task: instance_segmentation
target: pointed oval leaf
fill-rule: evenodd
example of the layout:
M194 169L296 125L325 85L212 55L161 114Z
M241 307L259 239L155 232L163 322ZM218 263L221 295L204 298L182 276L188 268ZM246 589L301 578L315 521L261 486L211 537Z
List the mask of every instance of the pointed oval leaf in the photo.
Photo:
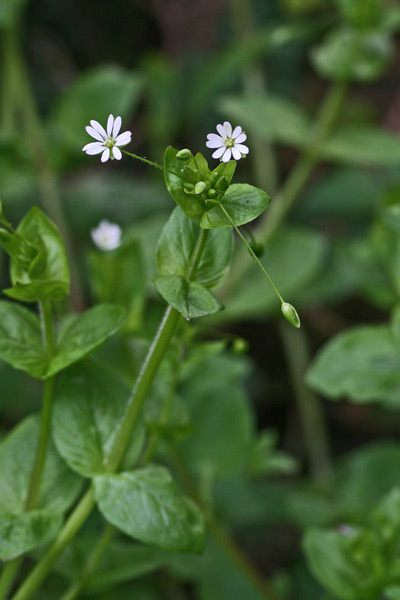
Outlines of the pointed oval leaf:
M177 552L199 553L203 550L205 533L203 516L197 506L180 492L166 468L151 465L145 468L131 472L127 472L116 475L101 475L94 478L95 496L100 510L106 519L125 533L147 544Z
M53 413L53 437L58 450L70 468L85 477L89 477L105 472L108 457L125 414L131 390L110 372L90 361L84 363L69 370L56 391L55 402ZM140 423L133 434L129 453L131 464L136 459L144 441L144 427Z
M201 227L208 229L223 227L231 227L233 223L238 226L248 223L260 215L267 207L269 203L269 196L263 191L253 186L246 184L232 184L223 196L222 203L230 218L227 217L219 206L215 206L204 213L200 222Z
M190 281L178 275L167 275L154 278L155 285L162 297L188 320L198 317L209 315L222 310L223 306L205 286L195 281Z
M186 278L189 270L191 258L196 246L200 230L199 224L185 216L178 206L176 207L163 229L156 249L156 262L159 275L179 275ZM209 232L200 261L193 279L209 287L213 287L218 284L228 271L233 251L233 232L228 229L217 229Z

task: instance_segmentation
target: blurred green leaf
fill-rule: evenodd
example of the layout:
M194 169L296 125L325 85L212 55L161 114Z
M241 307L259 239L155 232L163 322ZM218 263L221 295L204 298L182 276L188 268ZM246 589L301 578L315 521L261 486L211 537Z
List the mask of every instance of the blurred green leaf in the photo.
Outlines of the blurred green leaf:
M320 151L323 157L331 161L357 165L374 166L394 166L400 164L400 140L398 136L387 131L381 130L376 127L366 126L347 126L338 130L327 140L322 145Z
M99 475L94 478L95 494L99 509L106 519L125 533L145 543L177 552L200 553L204 545L204 520L200 511L193 502L181 494L168 471L162 467L151 465L142 469L113 475ZM136 510L130 510L133 505Z
M97 120L105 127L110 110L115 116L120 115L123 120L122 131L125 131L124 121L131 115L140 97L143 86L143 79L141 74L112 65L101 65L84 72L63 94L56 105L50 118L50 125L57 142L69 151L77 154L81 153L81 147L92 140L85 131L85 126L89 125L92 119Z
M345 20L355 27L362 29L367 28L373 28L380 24L379 23L384 9L383 3L379 0L333 0L338 9L343 19Z
M67 372L55 394L56 400L53 415L53 433L56 447L70 468L86 478L96 474L105 472L108 458L126 411L131 390L103 366L87 361ZM142 447L144 439L144 427L140 423L132 436L129 452L130 466L135 462Z
M27 0L1 0L0 5L0 27L5 29L9 27L13 26L18 19Z
M62 514L74 502L81 490L81 480L67 468L56 452L50 441L35 510L26 511L25 506L37 443L39 432L39 419L35 417L28 417L17 426L5 439L0 446L0 559L8 560L39 546L46 544L55 536L62 520Z
M209 315L222 310L223 306L207 288L196 281L192 281L178 275L161 275L154 279L155 286L160 294L164 299L168 303L179 312L188 320L199 317Z

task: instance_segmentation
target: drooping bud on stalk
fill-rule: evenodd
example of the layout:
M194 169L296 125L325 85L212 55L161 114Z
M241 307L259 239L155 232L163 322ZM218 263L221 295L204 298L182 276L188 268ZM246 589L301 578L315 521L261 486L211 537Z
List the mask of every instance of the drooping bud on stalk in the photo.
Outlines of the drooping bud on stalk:
M176 157L177 158L180 160L187 160L191 158L192 157L192 153L188 147L177 152Z
M296 310L291 304L284 302L283 302L281 306L281 311L286 320L293 326L297 328L300 328L300 324L301 325L299 316Z

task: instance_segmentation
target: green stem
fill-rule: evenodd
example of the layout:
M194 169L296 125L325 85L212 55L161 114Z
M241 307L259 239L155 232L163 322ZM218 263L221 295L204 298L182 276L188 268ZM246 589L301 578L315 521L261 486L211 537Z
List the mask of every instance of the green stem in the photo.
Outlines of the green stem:
M332 478L332 468L330 455L329 440L324 416L318 399L305 383L304 376L310 360L310 354L304 331L300 330L294 331L288 324L281 324L280 330L289 367L303 433L308 460L312 477L317 481L326 481Z
M145 359L129 401L127 410L116 440L110 454L107 466L108 472L115 472L120 464L140 415L145 400L169 343L174 333L181 314L170 306L168 306L161 324ZM14 595L11 600L28 600L45 578L57 559L85 522L95 505L92 488L90 488L69 518L56 539ZM193 252L188 270L188 276L193 277L201 257L208 233L208 230L200 230L196 246Z
M342 107L345 97L347 86L342 81L333 84L324 100L311 132L310 139L300 156L281 190L277 195L258 226L254 230L255 238L266 244L282 223L303 190L313 170L319 161L320 148L329 135ZM239 251L232 266L230 280L220 291L220 296L224 302L229 296L242 281L249 265L245 251Z
M94 549L90 555L79 577L78 581L74 582L61 598L61 600L74 600L79 596L88 578L92 573L103 556L117 529L112 524L107 524L101 536Z
M145 158L135 154L127 151L121 148L121 151L125 154L142 162L150 166L154 167L163 171L165 170L163 166L157 163Z

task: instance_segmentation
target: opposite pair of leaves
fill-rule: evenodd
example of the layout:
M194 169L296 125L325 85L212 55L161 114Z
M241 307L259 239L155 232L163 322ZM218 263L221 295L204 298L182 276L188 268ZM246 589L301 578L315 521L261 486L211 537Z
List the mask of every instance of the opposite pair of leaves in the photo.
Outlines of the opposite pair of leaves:
M69 292L70 276L68 262L64 244L57 227L44 214L39 208L33 207L28 213L17 228L17 234L37 251L29 265L22 263L19 258L18 242L19 238L13 234L16 242L14 249L4 248L9 252L11 257L10 274L13 287L3 290L5 294L12 298L27 302L32 302L40 300L60 300Z
M185 189L181 171L184 166L199 170L202 181L208 181L212 173L217 173L220 177L224 176L230 185L236 167L236 161L221 164L211 172L203 155L199 153L193 158L183 161L176 157L177 150L169 146L164 155L165 178L168 191L181 209L190 219L199 220L201 228L208 229L230 227L234 224L238 226L248 223L260 215L267 207L269 203L269 196L261 190L248 184L231 184L223 195L221 201L230 218L230 220L219 206L205 200L193 193L188 193Z
M154 465L116 475L107 473L107 461L125 414L130 395L126 386L112 375L88 362L70 371L57 393L53 421L53 434L57 448L69 466L83 476L93 478L96 499L100 510L106 519L127 534L145 543L169 550L184 552L200 552L204 542L204 525L203 518L198 508L180 492L166 469ZM133 433L130 448L122 468L131 468L138 458L143 446L144 430L141 423Z
M0 445L0 560L8 560L49 542L56 534L61 523L63 514L75 500L81 489L81 479L69 470L59 456L50 441L47 453L46 460L38 497L34 510L26 511L25 506L39 431L39 419L35 417L28 417L13 430Z
M181 313L185 318L189 319L214 313L222 309L222 305L208 289L217 285L226 274L228 270L233 250L233 235L230 229L217 229L209 232L199 263L193 278L189 278L189 273L191 261L201 229L198 223L185 216L179 207L176 207L163 229L156 249L156 262L159 275L155 280L156 287L165 300Z
M81 315L73 317L60 332L56 344L55 355L49 360L43 348L41 325L38 317L31 311L20 305L5 301L0 301L0 357L14 367L23 370L38 379L46 379L87 355L99 346L123 324L127 313L123 307L105 304L95 306Z

